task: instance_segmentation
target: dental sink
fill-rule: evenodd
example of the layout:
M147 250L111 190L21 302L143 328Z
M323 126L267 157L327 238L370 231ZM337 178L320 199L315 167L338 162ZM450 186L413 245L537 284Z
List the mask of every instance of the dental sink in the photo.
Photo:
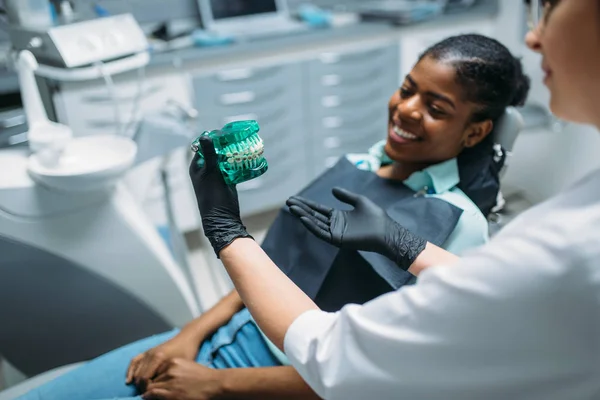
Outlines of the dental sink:
M137 152L137 144L129 138L111 135L100 135L71 139L59 150L40 151L29 157L28 171L33 180L46 187L63 191L76 192L110 189L125 173L134 163Z

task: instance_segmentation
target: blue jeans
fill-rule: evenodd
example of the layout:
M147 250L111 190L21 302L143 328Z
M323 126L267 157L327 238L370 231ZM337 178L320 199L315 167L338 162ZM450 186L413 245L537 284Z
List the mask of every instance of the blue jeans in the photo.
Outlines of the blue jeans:
M126 372L131 361L134 357L173 338L179 331L176 330L144 339L108 353L22 396L18 400L98 400L119 399L126 400L141 399L136 388L125 384ZM209 338L201 344L196 361L201 364L216 369L232 368L280 366L280 362L273 356L246 308L232 317L228 324L222 327Z

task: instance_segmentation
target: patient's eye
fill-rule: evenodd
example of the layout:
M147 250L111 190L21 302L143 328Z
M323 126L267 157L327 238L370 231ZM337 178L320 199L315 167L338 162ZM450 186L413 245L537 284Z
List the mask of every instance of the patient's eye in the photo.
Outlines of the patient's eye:
M430 113L434 116L445 116L447 113L441 108L433 104L432 103L429 107L429 109Z
M401 87L399 90L400 97L403 98L407 98L413 95L414 94L413 91L408 88L404 87Z

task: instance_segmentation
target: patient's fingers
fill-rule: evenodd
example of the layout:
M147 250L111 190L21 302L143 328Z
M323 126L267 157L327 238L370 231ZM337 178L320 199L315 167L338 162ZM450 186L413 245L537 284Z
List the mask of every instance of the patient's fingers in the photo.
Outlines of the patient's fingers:
M171 391L166 386L162 385L151 384L146 392L141 396L145 400L176 400L178 396Z
M134 375L135 382L137 387L143 391L145 389L147 382L152 376L149 375L148 370L149 365L152 361L153 357L147 353L145 353L143 358L139 364L136 371Z
M318 238L327 242L331 243L332 239L331 234L328 229L326 230L318 226L315 222L316 221L311 219L307 217L301 217L300 219L304 226L312 233Z
M143 357L143 354L140 354L132 359L128 368L126 375L126 384L131 384L133 380L135 372L136 371L139 364L139 363Z
M155 377L157 369L162 365L163 359L154 355L146 357L147 361L145 365L144 364L144 369L141 373L141 378L146 382L151 379Z
M313 209L307 205L301 202L292 199L288 201L288 206L290 207L290 211L294 206L297 210L299 209L304 212L301 214L295 214L298 216L311 216L316 218L325 224L329 224L329 220L328 216L324 215L321 213Z
M168 363L165 363L165 366L167 366L167 369L163 368L162 364L161 366L162 372L160 369L157 374L157 375L154 380L153 378L152 384L162 383L172 380L171 376L167 373L168 369Z
M306 205L316 211L328 217L330 216L333 211L333 209L310 200L299 196L294 196L289 198L286 204L291 203L292 205L302 203Z

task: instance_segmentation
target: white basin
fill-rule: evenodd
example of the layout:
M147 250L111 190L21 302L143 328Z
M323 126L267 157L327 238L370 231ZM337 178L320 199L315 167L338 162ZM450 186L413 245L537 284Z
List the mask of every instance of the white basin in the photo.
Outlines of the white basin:
M56 162L48 163L42 151L34 154L29 159L28 172L35 181L47 187L64 191L76 192L100 190L112 187L134 163L137 151L137 146L135 142L128 138L111 135L101 135L73 139L68 141L57 156Z

